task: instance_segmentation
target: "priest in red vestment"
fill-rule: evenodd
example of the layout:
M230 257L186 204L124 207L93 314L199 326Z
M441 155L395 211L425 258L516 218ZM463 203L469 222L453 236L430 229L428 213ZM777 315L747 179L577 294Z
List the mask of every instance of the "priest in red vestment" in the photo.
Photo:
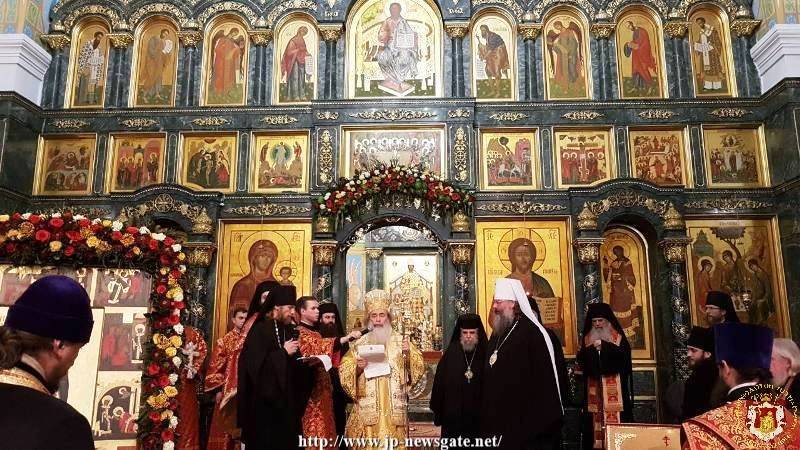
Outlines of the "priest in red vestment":
M179 390L177 397L179 422L176 428L176 433L179 437L176 448L183 450L200 450L199 428L200 424L199 405L197 394L197 388L198 374L202 367L207 354L207 346L201 332L196 328L189 326L185 326L182 346L180 351L185 355L185 364L181 367Z

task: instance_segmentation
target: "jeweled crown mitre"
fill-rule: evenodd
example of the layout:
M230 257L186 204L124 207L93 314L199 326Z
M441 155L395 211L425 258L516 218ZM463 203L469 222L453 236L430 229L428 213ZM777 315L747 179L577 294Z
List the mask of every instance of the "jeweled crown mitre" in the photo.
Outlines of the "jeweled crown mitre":
M380 310L384 310L389 311L391 303L389 293L386 291L377 289L368 292L365 296L365 305L367 314L373 311Z

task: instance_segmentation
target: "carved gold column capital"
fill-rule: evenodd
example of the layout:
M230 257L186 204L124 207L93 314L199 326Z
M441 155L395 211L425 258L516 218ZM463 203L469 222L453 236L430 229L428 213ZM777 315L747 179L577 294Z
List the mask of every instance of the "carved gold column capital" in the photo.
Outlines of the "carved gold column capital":
M323 41L328 42L335 42L339 40L343 32L343 28L341 24L328 24L326 25L319 25L318 27L320 35Z
M324 266L332 266L335 264L336 254L338 247L338 243L335 241L315 241L311 243L312 247L313 259L315 265Z
M471 241L455 241L450 243L448 247L451 255L451 260L454 265L471 265L475 243Z
M536 40L540 34L544 24L518 24L518 32L524 40Z
M583 231L587 231L596 230L598 225L597 222L597 216L587 207L589 206L585 206L581 212L578 216L578 229Z
M198 214L192 220L192 233L199 234L213 234L214 228L213 221L208 214L206 209L202 208Z
M667 21L664 25L664 30L670 38L681 38L685 35L688 30L689 22L683 21Z
M688 238L668 238L659 242L659 246L663 252L666 260L670 263L684 263L686 260L686 247L692 241Z
M117 32L115 33L109 33L106 35L109 40L114 48L127 48L133 43L134 39L133 35L131 33L121 32Z
M615 27L615 23L593 23L590 28L590 32L598 39L608 39L612 34Z
M333 228L332 218L327 216L318 216L314 221L314 228L317 233L331 233L334 231Z
M383 253L383 249L381 248L369 248L365 249L365 255L366 255L368 259L373 259L371 260L379 259L382 257Z
M193 31L178 31L178 37L181 43L185 47L196 47L203 39L202 33L198 31Z
M577 251L578 255L578 259L581 264L593 264L599 261L600 248L603 243L603 238L579 238L572 242Z
M459 210L454 213L452 219L451 228L453 232L466 232L470 230L470 220L468 215L462 211Z
M449 37L454 38L462 39L466 36L469 31L469 22L451 22L445 24L445 31Z
M68 35L61 33L55 33L51 34L44 34L40 35L40 40L47 45L50 49L55 51L64 49L70 43L70 39Z
M735 19L730 26L731 30L739 37L747 37L751 36L760 25L762 21L755 19Z
M186 248L187 254L187 258L189 265L201 268L206 268L210 267L213 256L217 246L210 242L190 242L182 245Z
M685 222L682 215L678 212L674 205L670 204L669 208L663 216L665 229L670 230L683 230L685 227Z
M257 46L265 46L269 44L272 40L274 34L272 29L263 29L261 30L253 30L248 32L250 38L252 43Z

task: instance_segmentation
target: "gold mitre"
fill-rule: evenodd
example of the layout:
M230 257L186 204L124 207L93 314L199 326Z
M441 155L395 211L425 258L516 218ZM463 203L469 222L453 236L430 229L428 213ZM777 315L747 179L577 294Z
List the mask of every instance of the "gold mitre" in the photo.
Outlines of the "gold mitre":
M367 314L373 311L384 310L388 312L391 304L389 293L386 290L376 289L368 292L365 296L365 305Z

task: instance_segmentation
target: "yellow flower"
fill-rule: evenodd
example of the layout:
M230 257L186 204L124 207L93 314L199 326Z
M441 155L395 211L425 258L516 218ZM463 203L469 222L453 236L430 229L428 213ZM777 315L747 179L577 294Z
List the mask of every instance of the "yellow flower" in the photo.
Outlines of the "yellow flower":
M153 341L154 343L158 348L163 350L168 348L171 345L169 340L170 339L163 335L159 334L157 339L154 335Z
M177 352L177 349L174 347L169 347L167 348L166 348L165 352L167 356L172 357L176 356Z
M10 220L10 216L6 214L2 214L4 215L0 215L0 222L8 222L6 221Z
M7 237L12 240L18 238L19 236L19 232L16 230L9 230L7 233Z
M91 248L96 248L101 241L100 240L100 239L95 236L90 236L87 240L87 246Z
M166 411L163 411L161 416L162 420L165 420L170 418L174 415L173 411L169 410L164 410Z
M163 266L160 270L161 275L167 275L169 271L167 268L163 268Z
M152 340L155 345L158 345L162 337L163 336L159 333L155 333L152 337Z
M0 235L0 244L4 243L7 239L7 236L5 235Z
M61 250L62 246L62 242L58 241L51 241L49 244L50 251L53 252L57 252Z
M141 249L138 247L133 247L132 252L135 254L133 255L137 255L137 256L141 254Z
M178 254L177 257L179 261L184 261L186 257L186 255L182 252Z
M32 223L28 222L23 222L19 227L19 237L20 239L24 239L33 235L35 228L35 227Z
M170 343L175 347L180 347L182 344L182 340L180 336L175 335L170 338Z
M178 390L173 386L166 386L164 389L164 393L169 397L174 397L178 394Z
M81 236L85 239L87 239L93 236L94 236L94 234L90 227L85 227L80 229Z
M128 247L132 245L135 241L135 238L131 235L127 233L123 235L123 236L120 240L120 242L124 245L122 246Z
M107 228L112 226L112 221L107 219L102 221L102 225Z
M156 409L160 409L165 407L169 398L164 394L159 394L154 396L150 396L147 400L148 405Z
M97 249L98 253L103 253L108 251L111 250L111 245L104 241L100 241L97 245Z

